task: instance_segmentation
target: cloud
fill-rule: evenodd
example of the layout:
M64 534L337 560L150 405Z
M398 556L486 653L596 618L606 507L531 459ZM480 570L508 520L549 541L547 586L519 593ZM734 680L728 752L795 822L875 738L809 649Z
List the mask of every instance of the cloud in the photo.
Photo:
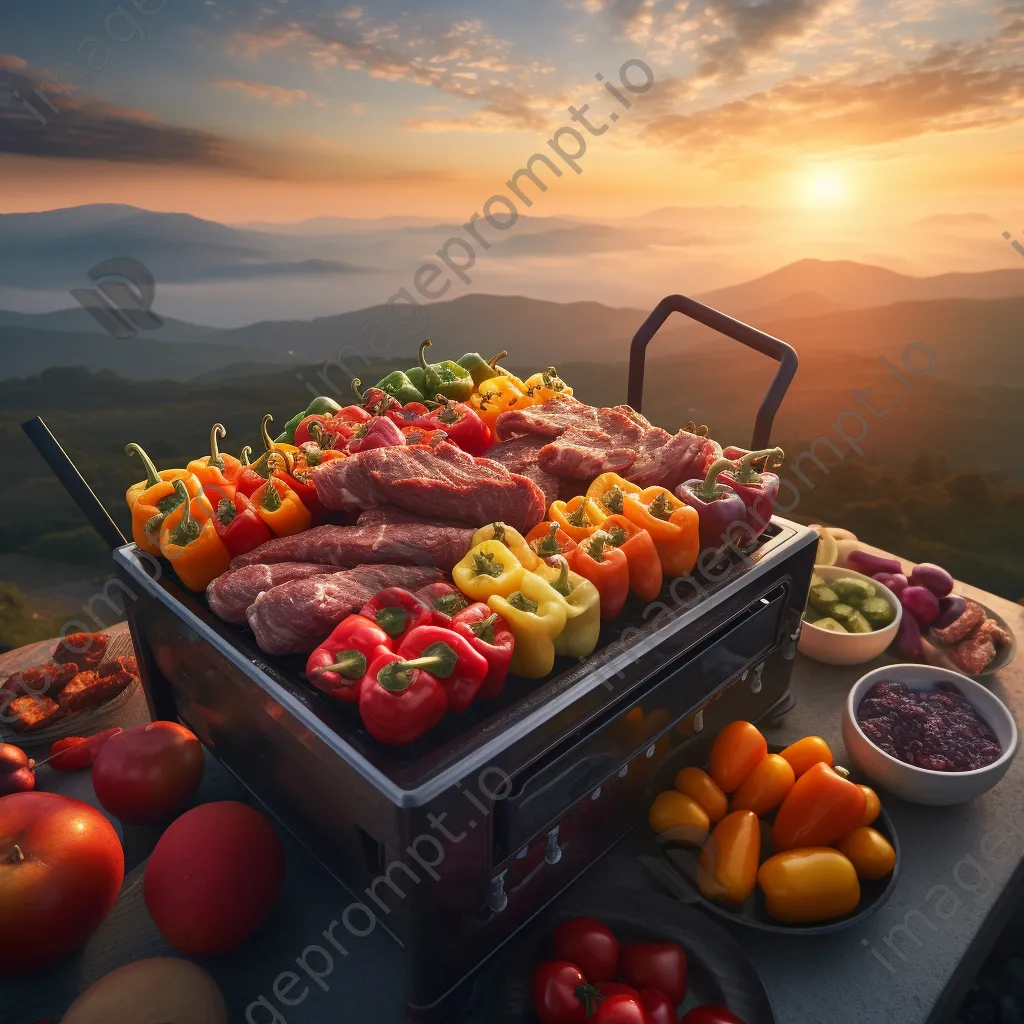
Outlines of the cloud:
M16 55L4 53L0 55L0 69L7 70L19 70L28 67L27 62L22 58Z
M267 102L276 107L287 106L299 100L309 99L306 90L296 88L291 89L258 82L233 79L219 79L215 84L220 88L240 91L249 98Z
M353 102L346 105L346 112L354 116L360 116L366 113L367 106L365 103L359 102Z

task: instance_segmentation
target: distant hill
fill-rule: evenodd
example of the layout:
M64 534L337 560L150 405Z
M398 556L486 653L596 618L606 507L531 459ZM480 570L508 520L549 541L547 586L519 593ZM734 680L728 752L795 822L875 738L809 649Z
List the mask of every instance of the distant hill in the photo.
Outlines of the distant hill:
M960 298L993 299L1024 295L1024 269L1007 269L968 273L951 273L921 278L901 274L884 268L847 261L826 261L809 259L795 262L749 282L713 291L700 296L701 301L738 318L749 317L755 312L801 294L812 293L842 309L860 309L883 306L898 302Z
M81 306L42 314L27 314L0 310L0 329L11 328L65 332L89 335L93 334L106 335L103 327L88 313ZM146 332L145 337L150 340L169 341L209 341L218 329L203 325L198 325L162 316L163 326L154 332Z

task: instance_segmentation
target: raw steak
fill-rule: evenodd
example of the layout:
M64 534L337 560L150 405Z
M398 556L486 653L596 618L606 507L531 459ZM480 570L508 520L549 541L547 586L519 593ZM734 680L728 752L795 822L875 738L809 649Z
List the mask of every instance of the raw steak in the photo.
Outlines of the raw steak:
M328 575L316 575L282 584L259 594L247 612L247 619L261 649L268 654L305 653L314 650L350 612L356 611L382 589L395 586L413 590L444 579L443 573L438 569L395 565L365 565Z
M511 410L498 416L495 425L496 438L504 440L518 434L535 434L551 438L556 437L572 426L597 426L598 418L596 409L570 396L557 395L544 403L519 410Z
M434 566L449 570L463 557L469 547L473 531L464 527L439 525L404 513L404 520L395 521L391 510L380 510L380 514L368 523L362 519L354 526L323 525L288 537L276 538L233 560L231 568L285 562L298 562L347 567L369 564L412 564Z
M273 564L252 564L230 569L208 585L205 595L212 611L225 621L243 625L246 621L246 611L260 593L287 582L333 572L327 565L302 562L280 562ZM338 567L334 572L344 571Z
M701 436L682 431L672 436L659 428L652 428L637 447L637 457L631 467L621 475L641 487L659 485L672 490L687 480L704 476L712 461L720 455L721 450L715 442Z
M531 479L509 472L502 464L486 458L474 458L450 443L444 442L433 448L417 446L379 448L361 452L347 459L331 461L312 472L319 499L329 508L350 511L392 505L411 512L479 527L495 521L503 521L524 533L543 518L546 510L544 493ZM404 536L410 528L403 527L401 532Z
M548 473L577 480L591 480L605 471L622 473L630 467L636 459L636 452L628 447L613 447L610 436L601 429L572 427L540 450L538 458L540 466Z
M487 453L487 458L500 463L513 473L524 476L534 481L544 494L547 508L554 501L559 499L562 485L561 478L542 468L538 462L538 453L548 443L548 439L539 435L523 435L496 443Z

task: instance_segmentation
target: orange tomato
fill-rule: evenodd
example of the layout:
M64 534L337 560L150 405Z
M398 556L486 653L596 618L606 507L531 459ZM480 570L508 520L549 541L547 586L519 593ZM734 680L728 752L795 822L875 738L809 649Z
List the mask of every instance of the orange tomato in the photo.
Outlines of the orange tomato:
M797 778L801 776L818 762L824 762L830 766L834 764L833 755L826 741L819 736L807 736L791 744L782 751L780 756L790 763Z
M756 884L760 855L760 825L757 815L748 810L739 810L729 814L717 824L702 852L698 870L698 888L706 899L734 906L742 905L752 894Z
M675 786L677 790L693 799L703 808L711 822L718 822L728 813L728 799L711 776L698 767L685 767L676 775Z
M880 879L891 873L895 866L896 856L893 848L883 835L873 828L862 826L857 828L838 843L837 849L849 859L855 868L858 878L863 881L872 881Z
M872 824L879 816L881 809L880 799L872 788L865 785L858 786L866 796L866 805L864 814L859 823L862 826L867 826Z
M837 842L856 828L865 812L866 797L860 788L824 763L819 762L802 775L795 783L779 809L772 829L775 851L781 851L801 847L828 846Z
M652 806L649 815L649 822L654 831L665 838L683 843L687 845L700 846L707 837L711 822L706 812L696 800L675 790L659 793Z
M766 740L756 727L748 721L733 721L723 729L715 740L709 755L709 772L712 778L725 793L730 793L738 789L745 779L768 753Z
M768 754L752 771L733 795L731 805L732 810L749 809L759 816L766 815L780 805L795 783L795 775L790 763L777 754Z

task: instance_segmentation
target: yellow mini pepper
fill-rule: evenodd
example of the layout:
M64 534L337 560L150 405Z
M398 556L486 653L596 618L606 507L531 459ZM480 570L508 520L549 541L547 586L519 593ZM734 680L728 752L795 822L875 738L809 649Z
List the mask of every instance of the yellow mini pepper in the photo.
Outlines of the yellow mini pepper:
M160 555L159 538L164 517L181 503L174 486L174 480L182 481L189 496L193 497L201 492L201 483L188 469L173 469L158 472L150 458L138 444L133 443L126 445L125 452L129 455L137 454L142 461L146 472L146 479L131 486L126 492L126 500L131 511L133 541L139 549L153 555Z
M214 507L223 499L233 500L235 493L237 480L244 467L240 461L232 456L220 452L218 446L218 437L222 438L226 436L226 429L221 423L214 423L210 433L210 454L188 463L187 470L193 473L199 481Z
M685 576L694 568L700 550L699 533L699 516L695 509L683 503L664 487L651 486L636 494L626 494L623 500L623 513L627 519L648 531L653 539L665 573L673 577Z
M810 924L843 916L852 912L859 904L861 892L856 870L848 858L836 850L825 847L806 847L776 854L765 861L757 871L757 883L764 894L766 909L771 917L788 924Z
M487 603L490 608L505 619L515 640L509 672L530 679L539 679L549 674L553 668L555 656L554 640L566 626L566 600L543 579L534 573L522 572L519 588L506 597L495 594L488 598Z
M549 519L554 522L573 540L579 543L587 538L599 528L607 516L593 500L584 496L576 496L567 502L556 500L549 506Z
M513 554L523 567L529 571L535 571L542 561L529 545L523 535L513 528L502 522L496 522L485 526L476 531L471 541L471 546L474 547L488 540L494 540L505 545Z
M201 523L191 515L191 506L184 483L178 479L173 484L180 500L181 511L177 523L160 531L159 550L169 560L182 583L193 591L204 591L209 583L228 569L231 556L216 532L212 516Z
M567 561L562 555L555 555L547 563L542 562L536 571L564 600L566 608L566 625L554 640L555 654L579 658L587 657L597 646L600 630L600 599L598 591L594 584L582 576L569 570Z
M607 472L599 475L589 486L586 493L587 497L595 502L601 511L608 515L623 515L623 500L627 494L638 495L642 494L642 488L613 472Z
M524 571L523 567L513 553L502 542L492 539L474 545L452 571L453 580L459 590L474 601L485 602L493 595L507 597L519 587Z

